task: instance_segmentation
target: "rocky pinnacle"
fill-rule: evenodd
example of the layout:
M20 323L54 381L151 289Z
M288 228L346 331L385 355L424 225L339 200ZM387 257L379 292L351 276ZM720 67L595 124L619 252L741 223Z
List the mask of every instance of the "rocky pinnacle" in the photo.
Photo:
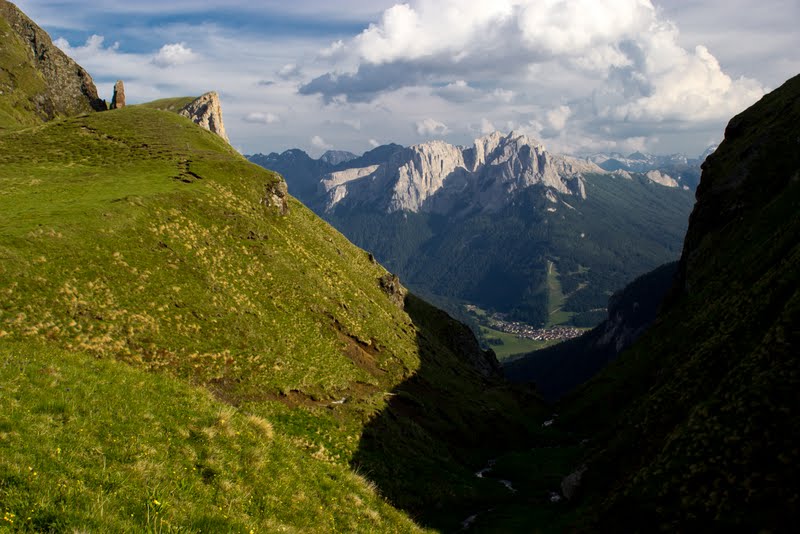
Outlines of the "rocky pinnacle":
M190 119L196 124L218 135L229 142L224 125L221 106L218 94L213 91L204 94L180 110L179 114Z
M120 109L126 106L125 99L125 94L124 85L122 80L118 80L114 86L112 101L111 102L110 109Z

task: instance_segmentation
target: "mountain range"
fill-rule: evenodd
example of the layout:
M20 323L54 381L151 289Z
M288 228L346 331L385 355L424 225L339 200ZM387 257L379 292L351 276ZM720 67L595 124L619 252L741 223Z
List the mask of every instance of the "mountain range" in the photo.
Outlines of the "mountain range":
M612 171L623 170L629 172L640 172L647 173L651 171L657 171L684 187L695 190L699 182L701 171L701 166L705 159L716 150L717 145L711 145L699 156L695 158L689 157L683 154L657 155L639 152L635 152L626 156L619 153L605 154L601 153L590 155L586 159L596 164L605 170Z
M691 193L657 169L645 172L607 171L591 161L552 153L524 134L496 132L478 139L468 149L437 141L407 147L388 144L332 165L325 156L316 161L297 149L278 154L248 156L251 161L281 173L294 194L353 241L371 252L410 286L464 320L463 306L468 304L535 325L562 324L593 326L603 318L607 297L635 277L663 263L676 259L692 202Z

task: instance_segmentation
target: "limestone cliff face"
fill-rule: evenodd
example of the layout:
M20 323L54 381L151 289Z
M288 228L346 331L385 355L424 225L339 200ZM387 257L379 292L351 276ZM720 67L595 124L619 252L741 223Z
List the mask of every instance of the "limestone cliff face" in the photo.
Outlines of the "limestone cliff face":
M419 211L427 199L442 188L446 180L459 170L466 170L463 153L456 147L439 140L413 146L403 153L399 166L396 171L396 177L388 211Z
M180 110L179 114L190 119L196 124L218 135L229 142L224 125L222 110L218 94L213 91L204 94Z
M596 165L587 161L549 153L541 144L523 134L512 132L507 135L496 132L475 140L472 147L464 149L438 140L412 146L396 153L385 163L362 168L347 169L327 174L321 182L321 191L327 196L326 207L329 211L351 194L354 201L381 205L386 212L409 211L445 212L451 210L465 194L485 211L493 211L502 207L515 191L537 184L566 195L578 195L585 198L584 173L605 173Z
M28 91L32 109L42 120L49 120L59 116L71 116L91 111L99 111L107 109L105 101L99 98L96 87L90 75L81 67L54 45L48 34L23 13L13 4L4 0L0 0L0 18L4 19L10 29L10 34L0 36L3 41L3 47L21 43L25 49L28 61L37 74L44 83L38 83L33 86L12 88L18 91Z

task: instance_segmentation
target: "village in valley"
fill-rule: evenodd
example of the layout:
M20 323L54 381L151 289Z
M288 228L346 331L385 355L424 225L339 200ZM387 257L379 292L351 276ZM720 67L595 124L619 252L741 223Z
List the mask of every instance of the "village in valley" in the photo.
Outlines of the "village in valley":
M508 321L505 314L497 313L483 316L485 323L489 328L517 336L522 339L529 339L539 341L560 341L575 338L583 334L587 330L571 326L564 326L560 325L548 327L536 327L525 323L513 321ZM484 312L474 305L465 305L465 309L469 312L477 316Z

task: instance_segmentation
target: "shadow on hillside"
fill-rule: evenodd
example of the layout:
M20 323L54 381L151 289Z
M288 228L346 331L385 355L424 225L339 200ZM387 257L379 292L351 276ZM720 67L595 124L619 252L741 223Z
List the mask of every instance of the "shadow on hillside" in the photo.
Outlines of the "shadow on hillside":
M416 374L393 389L387 406L365 426L359 447L351 461L352 467L375 483L382 494L395 506L409 513L420 523L448 530L460 529L460 522L477 509L485 509L500 500L508 500L508 492L495 481L478 478L474 475L488 460L508 451L530 446L535 426L548 409L531 389L511 385L504 380L493 353L482 351L470 329L412 294L405 298L405 308L416 328L421 365Z

